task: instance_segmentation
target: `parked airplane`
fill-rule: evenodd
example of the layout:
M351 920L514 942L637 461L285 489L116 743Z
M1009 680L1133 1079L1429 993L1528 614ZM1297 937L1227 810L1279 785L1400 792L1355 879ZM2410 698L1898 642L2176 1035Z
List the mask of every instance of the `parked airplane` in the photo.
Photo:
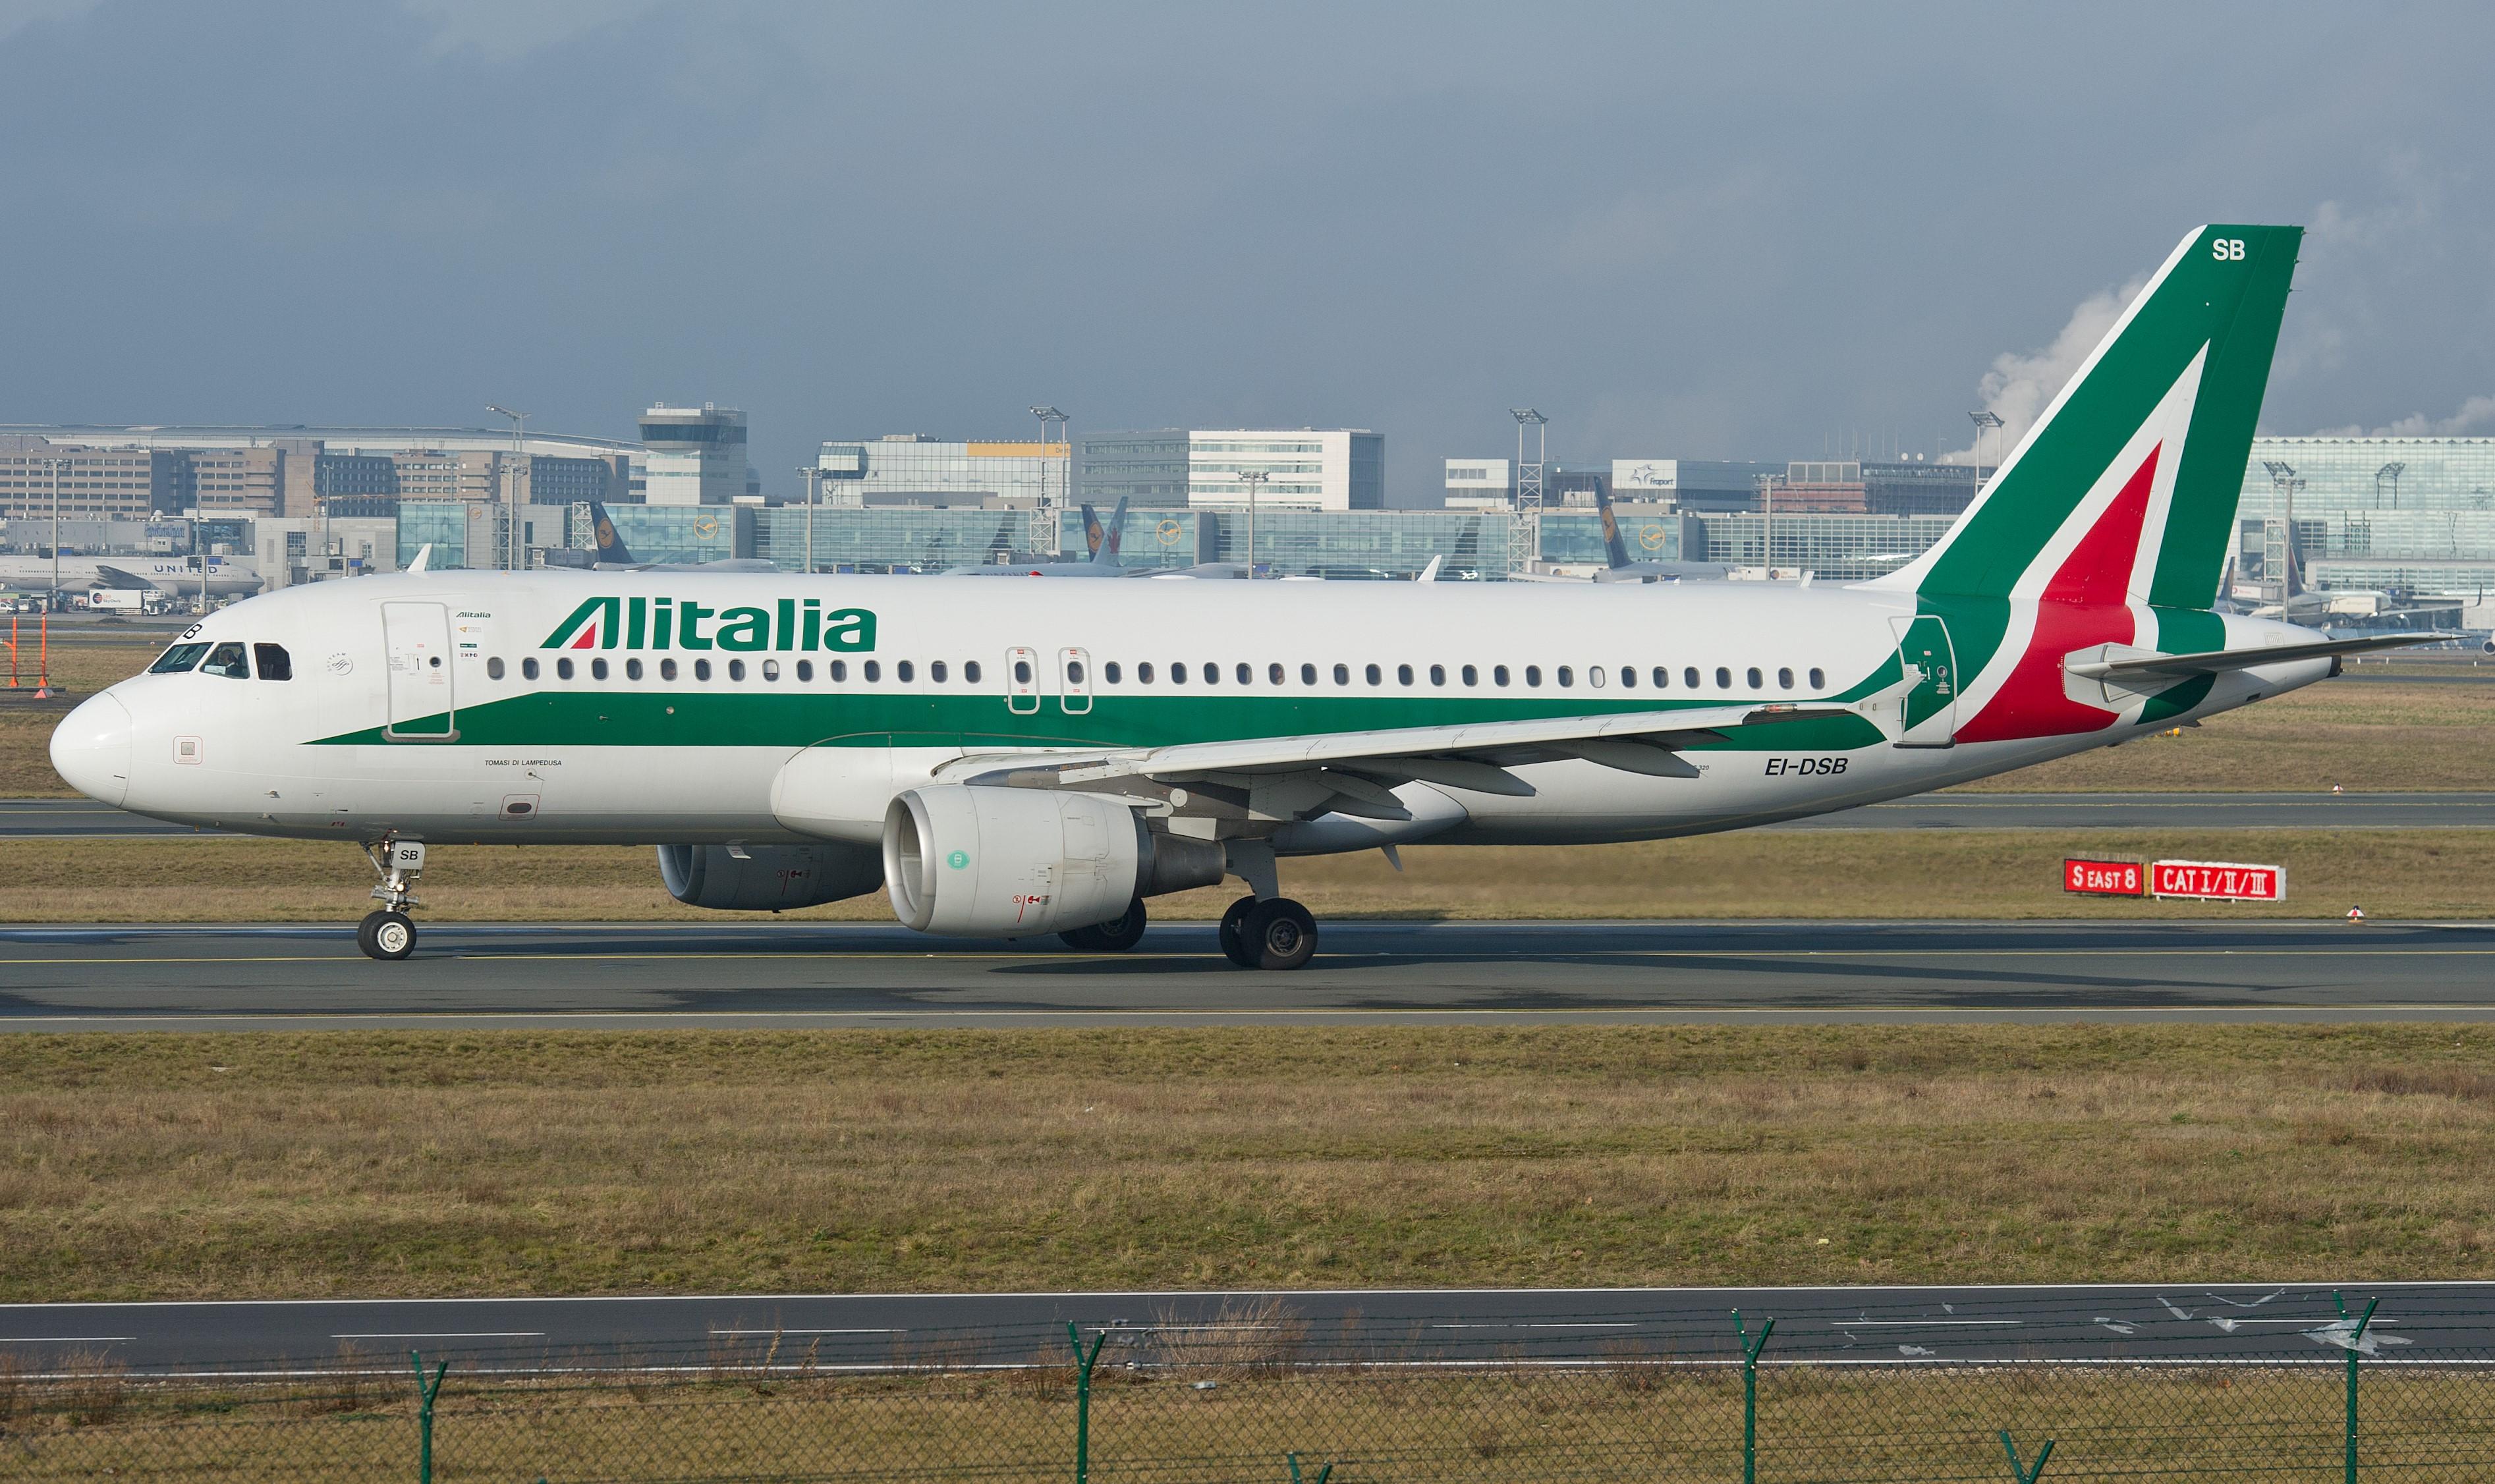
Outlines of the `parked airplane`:
M1586 578L1559 577L1554 574L1528 573L1510 574L1530 581L1576 581L1647 583L1690 580L1724 580L1731 572L1730 564L1651 560L1631 560L1607 490L1597 484L1594 494L1606 548L1607 565Z
M202 574L197 559L153 557L103 559L64 556L58 564L60 591L81 592L96 589L154 589L176 597L200 597ZM0 589L45 592L52 588L54 568L52 559L43 556L0 555ZM264 584L259 573L231 560L205 558L205 579L209 597L237 597L260 591Z
M1105 528L1089 502L1080 505L1089 552L1088 560L978 564L953 567L940 575L953 576L1066 577L1077 578L1129 578L1155 575L1149 568L1127 568L1120 564L1119 554L1127 500L1120 498Z
M584 552L569 549L549 549L546 554L548 566L604 571L707 572L712 573L763 572L778 573L777 563L765 559L722 559L701 562L660 563L639 561L630 552L601 501L590 501L595 551Z
M375 957L405 957L426 846L447 842L655 842L667 890L703 907L778 911L885 890L900 921L930 933L1060 937L1088 951L1133 945L1150 896L1240 877L1248 889L1220 921L1220 946L1241 965L1296 968L1317 944L1311 914L1280 893L1281 861L1415 842L1589 844L1739 829L1918 793L2160 731L2325 679L2344 655L2418 636L2323 639L2295 626L2211 611L2301 232L2292 227L2212 226L2189 234L1942 542L1894 573L1858 586L1309 584L1091 582L1025 588L875 577L616 572L594 584L530 572L440 571L287 589L202 619L147 671L83 703L52 736L55 769L92 798L170 822L361 844L382 878L358 939Z

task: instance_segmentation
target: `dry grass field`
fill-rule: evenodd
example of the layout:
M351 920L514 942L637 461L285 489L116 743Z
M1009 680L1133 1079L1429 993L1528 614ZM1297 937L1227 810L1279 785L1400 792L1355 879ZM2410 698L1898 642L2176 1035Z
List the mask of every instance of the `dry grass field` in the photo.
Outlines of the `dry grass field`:
M1400 874L1376 853L1284 862L1283 885L1321 917L1471 918L2071 918L2338 917L2353 903L2379 919L2495 916L2495 831L2207 832L1758 832L1600 847L1407 847ZM352 921L367 910L372 869L351 844L202 836L84 840L0 840L0 922ZM436 847L421 887L430 921L728 921L673 901L661 886L654 851L637 847ZM2225 859L2285 863L2290 898L2278 904L2220 904L2072 897L2060 890L2065 851L2141 859ZM1151 912L1161 921L1215 918L1240 892L1234 884L1153 899ZM881 892L786 916L821 920L890 921L890 907Z
M5 1036L0 1052L0 1300L422 1294L1232 1287L2495 1278L2495 1027L2149 1027L1259 1029L1206 1031L447 1033Z
M2097 750L1970 786L1978 789L2017 791L2196 791L2326 790L2333 782L2369 791L2495 789L2495 685L2366 682L2318 685L2217 719L2176 737L2145 739L2120 748ZM61 712L0 706L0 797L63 797L72 793L49 769L45 744ZM80 643L54 648L54 675L77 694L89 693L142 668L159 647Z

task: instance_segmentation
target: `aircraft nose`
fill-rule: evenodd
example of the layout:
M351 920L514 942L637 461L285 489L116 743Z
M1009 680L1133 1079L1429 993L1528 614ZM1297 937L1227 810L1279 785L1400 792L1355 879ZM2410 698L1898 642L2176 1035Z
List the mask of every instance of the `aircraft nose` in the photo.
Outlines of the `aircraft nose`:
M53 732L49 746L50 762L59 775L83 794L117 807L123 803L128 792L132 759L133 719L125 704L108 692L90 698L72 711Z

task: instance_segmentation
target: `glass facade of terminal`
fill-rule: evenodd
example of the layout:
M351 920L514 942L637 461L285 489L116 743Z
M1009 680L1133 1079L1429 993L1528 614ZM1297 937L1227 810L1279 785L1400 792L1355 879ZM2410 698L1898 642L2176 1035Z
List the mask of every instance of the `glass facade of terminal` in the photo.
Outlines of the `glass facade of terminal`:
M1028 511L1006 508L902 506L885 508L817 507L813 515L813 569L818 571L935 571L994 561L1000 555L1028 552L1030 524ZM803 505L776 507L760 512L754 554L787 571L806 570L808 513ZM1085 549L1078 516L1066 551L1078 554Z
M2239 509L2238 579L2271 588L2285 551L2285 517L2292 479L2296 547L2309 587L2326 591L2360 589L2429 597L2480 598L2495 582L2495 439L2321 438L2256 439L2248 464Z

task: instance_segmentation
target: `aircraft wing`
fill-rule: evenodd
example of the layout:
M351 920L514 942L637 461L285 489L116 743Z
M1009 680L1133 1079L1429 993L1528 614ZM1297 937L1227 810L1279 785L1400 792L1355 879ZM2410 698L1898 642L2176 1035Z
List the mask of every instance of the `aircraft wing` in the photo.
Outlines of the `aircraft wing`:
M2110 645L2102 657L2069 660L2065 667L2071 674L2092 680L2120 682L2141 680L2171 680L2247 669L2266 664L2327 657L2444 641L2453 637L2448 632L2409 632L2326 640L2270 647L2165 655Z
M1533 787L1508 769L1529 763L1574 758L1650 776L1696 777L1700 773L1677 750L1753 728L1861 713L1856 707L1756 704L1239 740L1081 754L966 757L940 771L952 782L1152 794L1182 784L1246 795L1261 785L1296 786L1296 812L1340 812L1379 818L1405 818L1390 788L1414 779L1495 795L1531 796Z
M96 569L97 576L93 586L123 590L154 590L157 586L154 582L124 570L107 564L99 563Z

